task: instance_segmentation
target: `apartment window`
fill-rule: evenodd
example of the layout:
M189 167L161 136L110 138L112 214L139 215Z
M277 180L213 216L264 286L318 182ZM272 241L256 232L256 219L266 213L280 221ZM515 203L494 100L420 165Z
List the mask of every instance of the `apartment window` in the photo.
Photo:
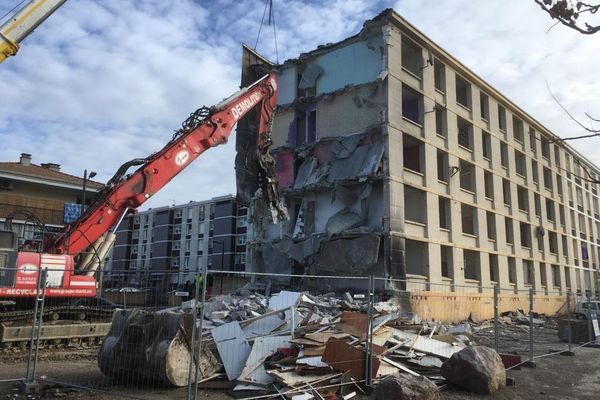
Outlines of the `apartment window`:
M499 125L499 129L502 131L506 131L506 110L503 106L499 105L498 106L498 111Z
M411 275L428 276L428 257L427 244L423 242L408 239L405 241L406 251L406 273Z
M510 183L511 182L506 179L502 179L503 187L503 200L505 205L510 206L511 206L511 192Z
M552 280L553 286L558 287L560 287L560 267L557 265L553 265L551 266L552 272Z
M513 120L513 136L515 140L521 143L525 142L524 141L524 128L523 121L513 115L512 122Z
M491 161L492 157L491 138L490 134L486 132L482 132L482 152L483 157Z
M498 256L495 254L489 253L489 268L490 280L493 282L498 282L499 280L499 275Z
M496 240L497 236L496 235L496 220L494 212L486 211L487 233L487 237L492 240Z
M554 160L556 165L560 167L561 164L560 159L560 148L557 146L555 146L554 149Z
M174 218L182 218L183 213L182 209L178 209L175 211Z
M552 190L552 173L550 169L545 167L543 169L544 187L549 190Z
M494 190L493 175L492 173L488 171L484 171L484 179L485 197L491 199L493 199L494 195Z
M538 165L536 161L534 160L531 161L532 171L532 178L533 182L537 184L539 182L538 169Z
M435 104L435 108L436 130L436 134L443 137L447 137L447 112L446 108L439 104Z
M519 224L520 232L521 247L526 248L531 248L531 226L528 224L524 222L520 222Z
M559 174L557 172L556 176L557 190L558 195L561 196L563 195L563 187L562 180Z
M413 187L406 185L404 187L405 211L405 220L421 224L426 224L426 207L422 207L426 202L426 193L423 191Z
M539 194L535 193L534 196L534 201L535 215L539 217L540 215L541 217L541 199Z
M546 211L547 219L550 221L554 222L555 220L555 209L554 202L552 199L546 198L545 203L546 201Z
M190 251L191 247L191 242L190 240L186 240L185 243L185 251Z
M445 66L440 60L436 59L434 61L434 80L435 88L441 92L445 92L446 83L445 80Z
M489 119L489 98L485 93L481 92L480 93L480 108L481 118L486 121L490 120Z
M528 191L525 187L519 186L517 186L518 204L518 209L527 212L529 211L529 200Z
M423 124L422 123L423 115L423 95L415 90L404 84L402 86L402 116L407 119L419 125Z
M198 251L202 251L204 247L204 239L198 239L197 244L197 249Z
M524 154L516 150L515 151L515 165L516 173L521 176L523 177L527 177L526 170L526 158Z
M523 266L523 280L525 285L532 285L534 282L534 270L532 261L528 260L523 260L522 264Z
M451 278L452 274L453 258L452 247L441 245L441 269L442 277Z
M530 150L534 153L536 153L537 145L536 140L536 136L535 131L533 128L529 128L529 140Z
M547 159L551 158L550 157L550 144L547 138L543 137L540 138L541 146L542 156Z
M190 257L184 257L184 264L183 266L185 271L189 270L190 264Z
M547 271L546 264L544 263L540 263L540 275L541 285L544 287L548 286L547 285Z
M439 181L448 182L449 165L448 164L448 154L438 149L437 152L437 173Z
M474 165L470 163L463 160L459 160L460 176L460 187L465 190L472 192L475 192L475 169Z
M473 139L472 141L473 133L473 125L469 122L463 118L457 117L458 141L459 145L470 150L473 150Z
M577 207L579 211L583 211L584 203L583 193L583 189L582 188L577 186L576 189L576 199Z
M420 78L421 77L422 57L422 50L417 44L410 40L406 37L402 37L401 50L402 67L414 75Z
M205 224L204 222L200 222L198 225L198 231L199 235L205 233Z
M450 199L439 196L439 224L440 228L446 229L450 229Z
M467 109L471 109L471 87L470 83L463 78L456 74L456 99L457 103L467 108Z
M559 220L561 225L564 226L565 224L565 211L564 206L559 204Z
M509 283L515 284L516 282L516 262L514 257L508 257L508 265L509 279Z
M239 235L241 236L237 236L236 242L238 246L242 246L246 244L246 236L244 235Z
M471 235L475 235L476 229L476 208L469 205L463 203L461 204L462 224L462 232Z
M191 208L187 208L187 219L190 220L193 218L193 208L189 207Z
M295 147L315 142L316 138L316 109L310 110L311 109L301 110L297 109L295 112L295 123L296 131L290 131L289 143Z
M501 158L501 166L505 168L508 168L509 164L508 157L508 146L506 143L502 142L501 141L501 146L500 150L501 150L500 154Z
M464 270L464 275L465 279L478 280L479 278L480 264L480 260L479 253L475 251L471 250L467 250L463 250Z
M511 218L505 217L505 224L506 240L507 244L514 244L514 239L513 222Z
M186 226L186 233L187 235L191 235L192 231L192 223L188 223Z
M557 236L556 232L549 231L548 235L549 241L549 249L550 253L555 254L559 253L558 252L558 247Z
M181 234L181 225L176 225L174 228L174 234Z
M237 227L246 227L247 225L247 217L245 216L239 216L241 217L237 217Z
M179 250L180 248L180 242L178 241L176 242L174 242L173 245L173 250Z
M543 252L544 250L544 232L543 228L539 227L536 230L536 235L537 239L538 249L539 252Z
M403 134L403 148L404 168L417 172L422 173L424 172L422 163L423 149L423 143L419 140L408 134Z

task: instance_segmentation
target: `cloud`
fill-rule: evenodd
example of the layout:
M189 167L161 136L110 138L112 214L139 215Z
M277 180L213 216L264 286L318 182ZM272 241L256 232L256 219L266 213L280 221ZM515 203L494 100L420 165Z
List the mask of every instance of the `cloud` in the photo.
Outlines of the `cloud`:
M19 54L0 65L0 91L3 101L0 110L0 160L17 160L20 151L33 153L34 162L58 162L66 172L81 176L83 169L98 171L98 179L108 180L121 163L136 157L143 157L162 148L187 116L201 105L213 105L238 89L240 75L241 43L255 44L265 2L261 0L200 2L189 0L69 1L25 40ZM546 92L546 80L563 104L580 117L584 110L600 116L600 105L595 100L600 89L595 70L598 64L597 37L584 37L559 26L545 34L552 21L531 2L513 0L502 2L476 2L461 0L390 1L340 0L322 1L274 0L278 47L276 52L272 26L263 26L257 50L271 59L281 61L357 33L365 21L391 5L414 25L560 136L581 135L581 130L564 116ZM145 207L199 200L235 192L233 134L229 144L209 150L147 203ZM575 147L597 163L600 157L593 150L596 140L575 143ZM14 4L1 4L0 13L4 13Z

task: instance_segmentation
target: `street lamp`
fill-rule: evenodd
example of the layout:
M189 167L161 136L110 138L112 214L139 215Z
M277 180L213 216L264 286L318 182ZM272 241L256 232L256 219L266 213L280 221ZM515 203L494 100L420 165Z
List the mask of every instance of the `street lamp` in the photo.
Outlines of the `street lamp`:
M85 209L86 197L86 185L88 180L96 176L98 174L96 173L97 172L91 171L88 176L87 169L84 169L83 183L82 204L82 208L81 212L83 213Z

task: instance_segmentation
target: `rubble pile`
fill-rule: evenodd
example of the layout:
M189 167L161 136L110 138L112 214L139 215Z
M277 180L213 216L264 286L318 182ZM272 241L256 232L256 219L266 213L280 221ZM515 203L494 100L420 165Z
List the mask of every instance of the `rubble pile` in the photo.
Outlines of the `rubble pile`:
M349 293L336 299L334 293L316 296L301 292L282 291L269 297L247 291L241 294L215 297L205 304L202 337L203 350L200 365L202 375L198 385L202 388L229 389L241 396L244 390L254 395L273 393L295 400L323 399L330 396L347 399L364 392L365 371L370 368L374 384L386 379L388 387L404 382L428 382L428 393L433 393L447 382L441 372L442 367L453 369L448 362L456 353L473 345L473 330L469 322L456 326L450 326L424 322L414 313L402 311L401 307L393 301L374 303L372 324L368 318L366 299L354 299Z

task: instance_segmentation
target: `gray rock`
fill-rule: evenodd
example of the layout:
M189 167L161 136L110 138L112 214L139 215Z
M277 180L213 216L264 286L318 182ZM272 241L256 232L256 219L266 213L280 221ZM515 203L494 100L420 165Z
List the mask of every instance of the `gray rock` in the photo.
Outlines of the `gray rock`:
M442 365L441 374L450 383L476 393L485 394L490 394L506 386L506 372L501 359L498 353L490 348L482 346L468 347L456 353Z
M374 392L374 400L441 400L441 396L437 387L434 383L425 377L421 376L417 377L406 374L391 375L382 380L377 386Z

